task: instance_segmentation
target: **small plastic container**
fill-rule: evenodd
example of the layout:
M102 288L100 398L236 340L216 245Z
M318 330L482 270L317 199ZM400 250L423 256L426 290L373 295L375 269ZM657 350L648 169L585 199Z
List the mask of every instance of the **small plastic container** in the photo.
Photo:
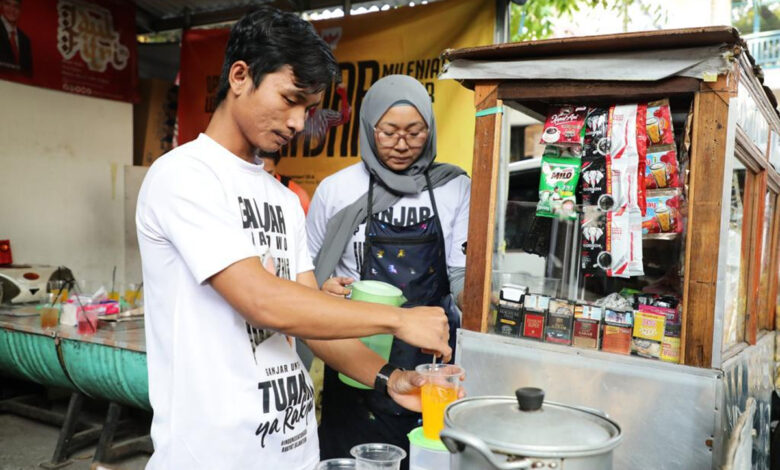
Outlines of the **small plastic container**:
M401 461L407 456L405 451L399 447L390 444L382 443L368 443L356 445L352 448L350 452L356 460L358 470L400 470Z
M450 454L444 445L440 440L432 440L425 437L421 426L412 430L408 435L410 445L409 470L450 470Z
M348 458L335 458L322 461L318 464L315 470L343 470L356 469L356 460Z

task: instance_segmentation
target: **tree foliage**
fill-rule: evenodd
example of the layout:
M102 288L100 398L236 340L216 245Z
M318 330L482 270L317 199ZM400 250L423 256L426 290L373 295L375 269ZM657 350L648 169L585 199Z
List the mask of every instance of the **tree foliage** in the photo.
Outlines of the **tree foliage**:
M743 34L749 34L753 32L755 10L750 2L746 2L732 10L732 24ZM772 5L762 5L759 8L760 24L760 31L774 31L780 29L780 5L776 4Z
M650 0L527 0L523 6L511 3L510 27L511 29L511 41L520 41L542 39L550 37L553 33L554 19L564 16L572 18L579 12L584 10L600 8L619 17L622 22L623 30L627 32L630 22L630 14L638 9L641 13L650 18L655 26L659 28L666 22L667 16L666 10L657 2Z

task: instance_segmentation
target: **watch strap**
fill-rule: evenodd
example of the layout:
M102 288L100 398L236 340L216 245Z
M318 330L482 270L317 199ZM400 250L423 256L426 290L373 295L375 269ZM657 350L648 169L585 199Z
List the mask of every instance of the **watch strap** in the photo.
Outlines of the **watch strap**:
M391 374L396 370L404 370L392 364L387 363L380 369L376 376L374 384L374 390L386 396L389 396L387 389L388 382Z

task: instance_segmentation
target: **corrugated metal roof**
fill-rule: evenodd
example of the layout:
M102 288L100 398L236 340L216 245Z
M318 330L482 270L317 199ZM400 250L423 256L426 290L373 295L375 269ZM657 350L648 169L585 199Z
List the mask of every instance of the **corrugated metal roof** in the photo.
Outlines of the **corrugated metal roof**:
M219 11L263 3L249 0L141 0L135 0L136 6L140 9L158 19L168 19L182 16L187 9L193 14Z
M339 16L343 14L344 0L180 0L135 0L137 11L137 29L139 34L191 27L202 26L234 21L258 6L266 4L285 10L300 12L315 12L332 11L332 16ZM390 8L411 3L415 0L373 0L368 2L350 1L351 10L354 14L381 9L386 5Z

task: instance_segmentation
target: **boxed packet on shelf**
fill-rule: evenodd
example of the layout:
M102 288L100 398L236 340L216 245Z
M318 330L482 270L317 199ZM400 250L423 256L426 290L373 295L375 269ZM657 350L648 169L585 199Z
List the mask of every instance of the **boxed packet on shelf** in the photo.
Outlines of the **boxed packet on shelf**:
M575 305L567 300L554 299L549 302L549 310L546 323L545 332L545 341L560 344L571 345L572 340L573 318Z
M600 326L603 309L597 306L584 304L580 304L575 307L574 318L573 345L577 347L595 349L599 349L600 335Z
M633 327L633 311L627 311L623 312L606 309L602 334L602 350L614 353L629 355L631 351L631 347Z
M550 297L542 295L532 294L527 294L524 299L522 332L523 330L523 337L538 340L542 340L544 336L544 329L546 321L547 311L549 307Z
M508 336L520 336L522 321L523 297L527 292L527 288L523 286L508 284L502 286L500 294L498 310L495 328L496 333Z
M678 363L680 362L680 347L681 325L669 325L667 324L662 342L660 359L665 362Z
M664 316L665 322L663 337L661 343L660 359L666 362L679 363L680 357L680 346L681 324L680 312L678 308L662 307L651 305L641 304L639 307L640 312L645 312Z
M666 317L662 314L640 311L635 313L632 347L632 352L636 355L649 358L659 359L661 352L661 345L664 337Z

